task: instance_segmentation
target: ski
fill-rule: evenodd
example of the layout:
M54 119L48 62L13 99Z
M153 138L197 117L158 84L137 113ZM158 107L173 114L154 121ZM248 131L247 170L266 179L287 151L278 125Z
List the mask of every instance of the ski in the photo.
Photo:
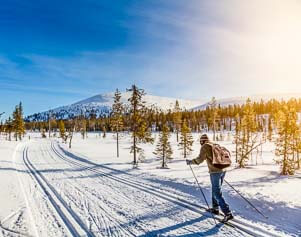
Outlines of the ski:
M203 211L208 212L206 207L193 203L182 199L182 198L177 197L178 200L185 203L185 204L189 204L188 205L196 207L202 210ZM236 226L229 222L230 221L226 222L222 222L222 220L218 220L220 224L224 224L235 229L236 229ZM224 215L225 214L221 213L215 216L221 217L224 217Z
M224 222L220 221L220 223L226 225L235 229L236 229L236 226L229 222L230 221Z

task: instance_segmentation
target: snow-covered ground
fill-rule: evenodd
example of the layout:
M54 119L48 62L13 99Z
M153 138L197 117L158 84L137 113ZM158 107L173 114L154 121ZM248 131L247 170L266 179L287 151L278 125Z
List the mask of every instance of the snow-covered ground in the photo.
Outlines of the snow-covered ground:
M173 159L168 165L170 169L159 169L161 163L153 154L155 145L144 145L146 160L136 169L131 168L132 154L129 154L130 138L129 134L124 134L120 144L120 157L116 158L116 142L112 134L107 134L106 139L97 133L89 133L87 139L83 140L79 134L75 135L71 150L57 138L41 139L39 134L30 134L30 141L27 135L21 143L0 140L0 186L1 190L0 209L1 233L5 236L13 236L21 233L33 236L173 236L248 236L240 229L216 224L200 206L206 206L191 172L177 147L175 135L171 136L174 153ZM230 168L225 178L269 218L263 218L225 183L223 187L225 196L236 217L236 224L262 236L301 236L301 193L298 189L301 181L301 174L289 177L279 175L279 167L274 164L274 144L265 144L263 148L263 159L258 157L256 166L256 156L252 157L254 164L245 169ZM209 203L211 195L208 170L205 164L193 167ZM194 151L190 158L196 157L200 148L198 142L194 143ZM220 142L233 151L234 146L230 141ZM200 134L194 134L196 141Z

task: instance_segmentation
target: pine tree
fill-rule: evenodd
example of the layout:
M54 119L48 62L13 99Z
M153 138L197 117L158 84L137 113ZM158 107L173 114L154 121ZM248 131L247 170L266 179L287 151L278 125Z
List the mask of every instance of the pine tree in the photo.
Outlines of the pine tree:
M16 106L14 111L13 114L13 118L12 125L13 123L14 136L17 142L18 138L20 139L18 140L22 140L22 137L25 133L25 127L23 117L23 109L22 104L20 101L19 105Z
M121 101L121 94L117 88L116 91L114 95L114 103L112 106L112 107L111 126L113 131L116 133L117 157L119 157L119 134L123 129L123 119L124 107L122 102Z
M46 129L42 128L41 131L41 136L42 138L46 138L47 137L46 134Z
M189 154L193 151L192 147L193 143L193 139L190 128L188 126L186 120L184 120L182 124L181 131L180 141L179 146L181 151L182 150L185 160Z
M128 100L130 103L129 114L130 120L130 124L129 124L132 135L133 143L131 147L131 153L133 153L133 164L135 168L138 164L137 153L139 154L142 159L143 157L143 150L140 146L139 148L139 143L153 143L153 139L147 125L144 116L145 118L146 110L145 103L142 98L145 94L144 90L140 89L135 85L132 85L132 87L126 91L132 92L131 96Z
M301 159L300 155L301 151L301 136L300 138L301 129L299 125L299 135L297 139L296 146L296 152L297 154L296 159L297 167L295 168L300 169L301 169Z
M281 167L281 175L293 175L295 171L295 162L293 158L294 149L295 145L294 142L294 138L298 129L297 122L297 116L296 112L294 108L290 108L286 105L276 114L277 125L277 129L278 137L276 143L276 154L280 159L276 161Z
M61 137L64 142L66 137L66 132L64 123L61 119L58 124L59 128L60 137Z
M4 125L2 120L0 123L0 137L4 131ZM1 118L1 113L0 116Z
M13 131L14 130L13 121L10 116L7 121L6 119L5 127L5 131L8 135L8 140L11 141L11 134Z
M18 124L18 132L19 140L22 140L23 135L24 137L25 131L25 126L23 118L23 107L21 101L19 104L19 109Z
M87 123L85 118L82 118L80 121L80 129L82 137L82 139L85 139L87 135L87 130L86 126L87 128Z
M181 129L182 117L182 115L180 107L178 100L176 100L174 109L173 114L173 121L176 132L176 133L177 143L178 141L178 135Z
M238 162L238 155L239 147L239 143L241 140L241 127L239 114L237 114L235 118L235 134L234 138L235 148L235 160L237 164Z
M69 138L69 147L71 150L72 146L72 142L74 133L78 127L79 123L78 125L78 118L74 118L76 119L71 120L70 127L68 134L65 138L65 142L67 143L67 139Z
M258 141L258 138L256 118L253 106L250 100L251 99L248 99L243 109L243 114L239 127L239 133L236 142L237 146L238 162L240 168L244 168L250 156L255 149L261 145L261 142Z
M269 115L268 122L268 136L267 137L270 142L272 141L273 132L272 121L271 115Z
M14 111L13 112L12 116L13 118L12 123L14 132L14 136L16 141L18 140L18 124L19 110L18 106L16 106Z
M162 128L162 132L160 133L158 143L156 147L156 149L154 153L157 157L162 159L162 168L167 168L167 160L173 159L171 157L171 156L173 152L169 141L170 136L170 132L168 127L165 123Z
M2 120L1 119L0 130L0 137L2 133L3 131L4 133L5 127ZM0 114L0 119L1 117L4 113L5 112L3 112L1 113Z
M301 143L301 131L300 126L297 125L297 118L296 120L296 129L293 136L294 141L292 142L294 143L293 146L294 151L293 152L293 159L295 164L294 167L296 169L300 169L300 161Z
M102 127L103 134L102 135L103 138L106 138L106 132L107 130L105 124L103 124Z
M18 131L19 139L21 140L22 138L25 134L25 124L23 118L23 107L21 101L19 104L19 116L18 127Z
M213 136L213 141L217 140L216 139L216 128L217 112L217 102L215 98L216 97L212 97L212 98L209 104L211 114L210 112L210 120L212 124Z

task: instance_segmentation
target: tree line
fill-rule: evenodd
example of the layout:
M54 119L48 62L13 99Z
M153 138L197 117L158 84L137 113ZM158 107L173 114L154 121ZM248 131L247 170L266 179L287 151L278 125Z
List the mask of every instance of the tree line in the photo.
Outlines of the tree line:
M5 134L7 140L12 141L12 137L15 141L21 140L25 134L25 123L23 117L23 107L21 101L19 104L15 106L15 109L12 114L4 123L1 120L0 129L0 134L3 133Z
M272 99L268 101L252 102L249 98L243 105L233 105L223 106L219 105L214 97L205 108L198 110L183 110L177 100L172 109L164 111L154 106L146 106L144 99L145 91L133 85L127 90L131 93L127 106L121 102L121 92L117 89L114 95L114 102L110 114L98 117L94 114L82 114L71 119L59 120L49 114L48 121L27 121L24 125L22 104L17 105L12 117L1 124L0 131L7 134L7 139L11 141L11 133L17 139L21 139L26 130L33 131L41 131L42 137L46 137L46 131L56 134L59 130L59 136L71 146L74 132L80 132L84 140L87 136L88 131L100 131L105 138L107 132L113 132L116 136L116 156L119 157L119 147L120 133L127 132L131 133L132 140L131 151L133 155L133 165L137 166L139 162L144 159L144 152L141 147L141 143L153 143L152 131L159 131L159 137L154 154L162 159L162 168L166 168L168 162L172 157L172 149L170 143L170 133L176 133L177 142L185 158L191 153L193 142L192 132L202 133L207 132L213 132L213 141L232 140L235 145L235 159L238 166L243 169L254 154L262 153L262 145L268 141L276 143L276 162L281 166L281 174L294 174L301 164L300 156L301 148L301 129L298 114L301 110L301 99L292 99L288 101Z

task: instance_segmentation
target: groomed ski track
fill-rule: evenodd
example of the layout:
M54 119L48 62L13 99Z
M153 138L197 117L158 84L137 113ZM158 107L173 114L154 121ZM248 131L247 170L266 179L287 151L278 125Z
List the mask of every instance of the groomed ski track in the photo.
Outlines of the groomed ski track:
M95 164L82 155L67 151L56 142L43 141L39 143L31 142L23 146L22 158L28 174L44 196L42 201L50 205L56 220L61 228L61 236L176 236L202 236L206 235L227 236L279 236L259 227L251 225L239 218L230 223L236 228L220 224L216 225L210 214L206 212L204 207L186 200L184 195L179 192L173 193L148 180L139 180L132 175L103 165ZM36 213L33 218L36 222L39 217ZM58 236L56 232L48 235ZM216 217L219 221L222 217ZM30 206L35 206L32 202Z

